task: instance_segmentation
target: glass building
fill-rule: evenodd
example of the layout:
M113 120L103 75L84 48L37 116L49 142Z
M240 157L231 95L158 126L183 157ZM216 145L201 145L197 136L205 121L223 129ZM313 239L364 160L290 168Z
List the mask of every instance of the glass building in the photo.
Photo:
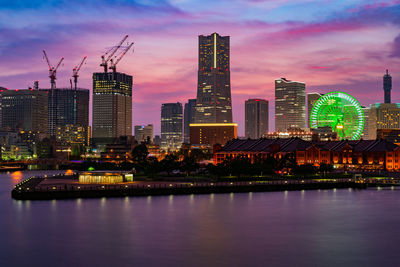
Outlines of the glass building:
M217 33L212 34L208 36L199 35L199 58L198 81L197 96L195 112L195 123L232 123L232 117L231 93L230 72L230 36L221 36Z
M317 93L308 93L307 96L307 123L306 123L309 129L311 127L310 124L310 117L312 110L312 109L314 105L317 101L323 94Z
M106 138L113 139L122 136L132 136L132 87L133 81L132 76L123 73L115 72L110 73L93 73L93 135L92 133L93 138Z
M146 125L135 125L134 130L135 140L140 143L140 142L144 142L148 140L151 142L149 143L153 143L153 124L150 124Z
M183 126L182 128L183 116L182 103L176 102L178 103L168 103L162 104L161 111L161 148L165 150L176 150L180 148L182 144L182 134Z
M285 132L292 128L303 129L306 127L305 102L305 83L293 81L288 80L284 78L275 80L275 131L280 132Z
M268 109L268 101L263 99L248 99L245 103L245 137L248 138L257 139L262 137L268 133L268 118L269 114Z

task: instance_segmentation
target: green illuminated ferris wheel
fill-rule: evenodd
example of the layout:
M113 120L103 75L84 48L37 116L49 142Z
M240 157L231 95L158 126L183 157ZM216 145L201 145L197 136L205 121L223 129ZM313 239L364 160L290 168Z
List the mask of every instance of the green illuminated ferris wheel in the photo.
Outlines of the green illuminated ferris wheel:
M357 100L352 96L343 92L332 92L322 95L313 106L310 117L310 122L311 128L331 127L333 132L337 132L339 138L342 139L356 140L360 138L364 127L364 114L361 106Z

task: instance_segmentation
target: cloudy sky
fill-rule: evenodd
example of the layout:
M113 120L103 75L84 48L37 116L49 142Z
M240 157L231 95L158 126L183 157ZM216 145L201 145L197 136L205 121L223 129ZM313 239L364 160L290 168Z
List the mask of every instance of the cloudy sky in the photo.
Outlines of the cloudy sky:
M118 66L118 70L134 76L133 103L133 116L134 124L154 123L156 133L160 132L160 103L173 102L186 102L188 98L196 98L197 74L197 54L198 34L208 35L214 32L231 36L231 75L234 121L239 123L239 136L244 134L244 101L248 98L264 98L270 100L270 129L274 129L274 79L282 77L293 80L305 82L307 92L327 92L333 90L343 90L353 95L364 105L383 101L382 77L387 67L393 78L392 100L400 102L400 45L400 0L292 0L128 0L66 0L62 1L44 0L0 0L0 86L14 89L32 86L34 80L39 80L41 88L49 88L48 70L41 51L46 50L53 64L63 55L65 59L58 72L57 87L68 86L73 67L78 64L83 56L89 56L80 73L80 87L91 88L91 73L101 71L100 56L105 50L118 42L125 34L129 34L129 39L135 42L134 53L128 53Z

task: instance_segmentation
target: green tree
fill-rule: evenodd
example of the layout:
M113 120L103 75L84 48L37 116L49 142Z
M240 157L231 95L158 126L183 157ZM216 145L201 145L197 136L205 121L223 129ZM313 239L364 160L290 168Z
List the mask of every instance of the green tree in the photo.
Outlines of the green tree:
M148 154L147 146L144 144L140 144L136 146L132 149L132 150L131 154L132 158L135 163L141 164L145 162L149 153Z

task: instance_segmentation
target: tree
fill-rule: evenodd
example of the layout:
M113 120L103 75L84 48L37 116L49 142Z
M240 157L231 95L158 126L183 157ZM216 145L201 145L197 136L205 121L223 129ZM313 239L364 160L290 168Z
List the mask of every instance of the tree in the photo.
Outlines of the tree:
M180 169L188 175L190 175L191 172L195 171L199 168L199 164L197 163L195 158L193 157L185 157L181 163Z
M304 177L315 174L317 171L316 167L311 164L304 164L302 165L298 165L293 168L293 172L298 175L302 175Z
M136 146L135 146L132 151L131 153L133 161L139 164L144 163L145 160L146 162L147 157L149 153L148 154L147 146L144 144L140 144Z
M160 163L157 158L153 157L149 157L142 166L144 173L150 177L154 177L155 175L155 174L159 173L159 172L161 168Z
M172 154L167 154L161 162L162 169L167 172L168 176L169 176L171 172L179 168L179 165L177 156Z
M249 158L245 155L239 155L231 159L229 163L232 174L240 178L241 174L249 174L249 170L251 169L251 162Z

